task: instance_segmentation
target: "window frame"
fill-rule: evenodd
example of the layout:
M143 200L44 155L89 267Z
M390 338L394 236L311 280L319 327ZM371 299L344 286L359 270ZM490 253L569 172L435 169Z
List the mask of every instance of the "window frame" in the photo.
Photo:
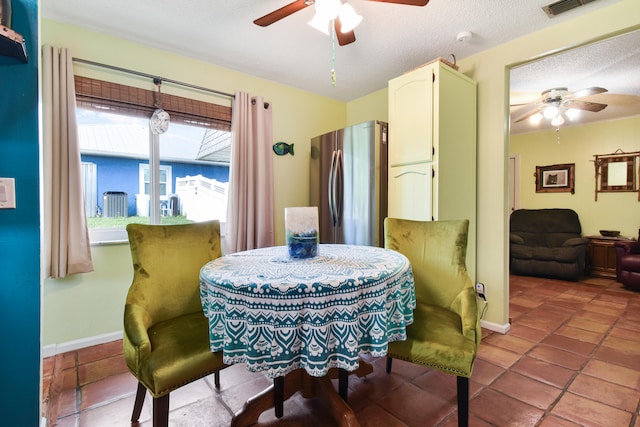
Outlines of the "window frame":
M115 113L138 116L149 119L161 100L161 107L170 114L172 122L180 122L192 126L198 126L231 132L231 107L214 103L163 93L160 100L156 91L143 89L112 82L75 75L74 80L76 92L76 108L83 108L102 111L109 110ZM94 228L89 230L90 244L95 245L121 243L128 242L128 237L124 228ZM173 187L171 166L167 176L168 183L167 196L172 193ZM159 158L154 159L154 155L151 151L146 166L150 171L154 161L159 162ZM140 193L144 193L144 186L143 177L139 176ZM149 216L152 221L154 216ZM160 164L160 168L166 167Z

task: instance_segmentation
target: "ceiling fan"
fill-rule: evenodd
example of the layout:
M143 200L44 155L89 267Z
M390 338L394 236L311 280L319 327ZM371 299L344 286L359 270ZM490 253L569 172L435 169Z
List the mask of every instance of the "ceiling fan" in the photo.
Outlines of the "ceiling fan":
M280 8L253 21L257 25L264 27L268 26L286 17L307 7L315 4L316 8L316 13L313 19L308 23L313 27L328 34L329 30L329 24L332 20L339 46L343 46L352 43L356 40L353 29L362 19L346 1L338 0L296 0ZM370 0L368 1L382 2L415 6L425 6L430 0Z
M512 122L517 123L529 118L532 122L536 123L545 118L551 120L551 124L555 126L559 126L565 122L564 116L573 121L581 111L598 112L606 108L608 104L587 101L579 99L589 96L607 92L607 89L600 87L595 87L585 88L571 93L566 87L559 87L546 90L542 92L540 98L530 103L526 104L511 114ZM524 104L517 104L512 106L518 106Z

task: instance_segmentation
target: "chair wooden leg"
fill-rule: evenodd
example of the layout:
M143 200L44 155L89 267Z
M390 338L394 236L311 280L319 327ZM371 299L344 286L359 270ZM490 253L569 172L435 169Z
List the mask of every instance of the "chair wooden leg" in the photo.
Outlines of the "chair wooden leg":
M169 427L169 394L153 399L153 427Z
M458 414L458 427L468 427L469 421L469 378L457 376L457 392Z
M219 370L215 372L214 373L214 384L216 389L219 389L220 387L220 372Z
M132 423L137 422L139 419L144 402L145 397L147 389L140 381L138 384L135 401L132 415L131 420Z
M341 397L344 401L345 403L347 402L348 390L348 385L349 373L350 372L345 369L340 368L338 371L339 373L339 381L338 385L339 393Z
M387 374L389 374L391 372L392 366L392 358L387 356L386 369Z
M274 396L274 404L275 414L276 418L282 418L283 414L284 394L285 378L286 377L282 376L280 377L274 378L274 386L273 390Z

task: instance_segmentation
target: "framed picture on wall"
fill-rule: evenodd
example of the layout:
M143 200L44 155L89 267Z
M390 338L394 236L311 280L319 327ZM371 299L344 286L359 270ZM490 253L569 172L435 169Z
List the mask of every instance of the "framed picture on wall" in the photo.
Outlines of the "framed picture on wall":
M541 166L536 166L536 171L535 175L536 179L536 193L561 192L569 192L574 195L575 175L575 164L557 164L559 165Z

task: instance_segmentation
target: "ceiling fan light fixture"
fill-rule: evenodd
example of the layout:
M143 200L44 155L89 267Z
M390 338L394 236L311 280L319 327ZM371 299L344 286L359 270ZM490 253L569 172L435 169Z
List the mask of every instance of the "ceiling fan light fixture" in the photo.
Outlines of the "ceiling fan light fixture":
M583 111L598 112L606 108L608 104L584 100L582 98L603 93L609 91L601 87L589 87L571 92L565 87L559 87L542 91L539 99L528 103L525 107L516 110L511 113L511 118L515 124L528 119L530 125L536 126L541 124L544 118L546 123L553 125L559 130L559 126L565 124L568 120L572 122L580 122L583 115Z
M329 22L331 22L327 20L322 18L317 12L313 17L312 20L308 22L308 25L327 35L329 35Z
M544 109L543 114L545 118L550 119L554 118L555 117L559 114L559 110L557 106L555 105L549 105Z
M312 20L307 23L314 28L328 35L329 35L329 28L331 21L337 18L342 5L341 0L315 0L315 13Z
M557 126L557 127L563 124L564 124L565 121L561 114L557 114L551 121L551 123L553 126Z
M529 117L529 119L531 124L536 125L540 123L543 118L543 116L541 113L537 113Z
M338 17L342 4L341 0L315 0L315 13L325 20L330 21Z
M339 16L341 27L340 31L343 33L347 33L351 31L358 25L359 25L363 18L362 16L357 14L353 7L349 3L345 3L340 7Z
M572 121L579 117L580 113L580 110L573 108L569 108L565 113L568 119Z

